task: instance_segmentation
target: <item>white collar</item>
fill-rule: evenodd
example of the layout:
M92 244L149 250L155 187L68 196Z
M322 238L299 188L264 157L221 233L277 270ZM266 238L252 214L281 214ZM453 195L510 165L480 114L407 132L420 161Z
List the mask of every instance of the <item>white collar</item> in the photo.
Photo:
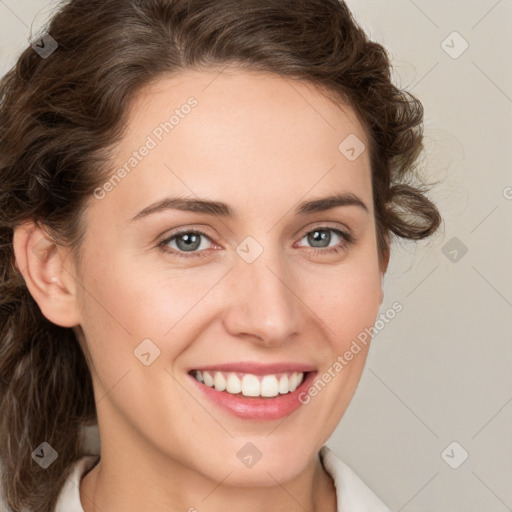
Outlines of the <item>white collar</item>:
M334 454L330 448L324 445L319 452L321 460L326 471L331 475L336 489L337 501L337 510L340 512L390 512L390 510L362 480L351 468Z
M80 500L80 490L79 488L81 479L89 470L93 468L100 459L100 455L86 455L74 462L71 467L66 481L61 490L54 512L84 512Z

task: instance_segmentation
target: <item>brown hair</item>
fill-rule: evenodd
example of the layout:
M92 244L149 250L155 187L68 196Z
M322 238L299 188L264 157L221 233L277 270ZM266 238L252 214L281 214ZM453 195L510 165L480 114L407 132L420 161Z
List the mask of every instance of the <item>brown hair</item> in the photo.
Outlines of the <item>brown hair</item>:
M423 106L414 96L394 86L390 77L390 59L384 47L369 40L340 0L70 0L61 4L45 29L58 43L58 48L44 59L30 46L23 51L14 67L0 80L0 403L0 459L2 463L1 483L5 499L13 511L52 511L71 463L84 454L82 426L96 423L96 411L91 377L80 340L80 328L62 328L45 319L14 263L12 239L14 228L29 219L44 227L58 243L72 248L77 257L84 232L81 216L93 192L110 174L108 149L122 137L130 102L141 88L164 73L232 64L303 80L342 99L354 108L370 138L371 171L379 255L389 252L388 234L418 240L433 235L442 221L437 208L425 195L426 187L412 183L422 145ZM58 452L58 458L44 471L32 458L32 452L45 440Z

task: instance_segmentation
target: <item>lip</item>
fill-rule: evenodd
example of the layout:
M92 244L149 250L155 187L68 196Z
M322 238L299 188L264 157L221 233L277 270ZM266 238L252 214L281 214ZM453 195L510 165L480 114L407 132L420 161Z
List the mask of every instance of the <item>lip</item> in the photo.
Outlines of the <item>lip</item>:
M253 362L235 362L233 363L224 363L216 365L211 365L189 368L189 372L194 370L205 371L219 371L228 372L249 373L255 375L263 375L292 372L300 372L304 373L317 371L315 367L307 364L299 363L279 363L265 364Z
M246 397L242 395L235 395L222 391L218 391L200 382L189 372L188 376L201 394L218 408L240 419L262 422L281 419L291 414L303 405L299 399L300 394L307 391L317 374L316 370L306 371L303 382L292 392L271 398L257 397ZM287 365L251 365L252 371L244 370L243 373L252 373L257 375L290 371L304 371L296 368L306 368L306 365ZM243 367L239 364L234 365L220 365L198 368L193 368L202 371L239 371ZM261 373L253 373L256 368ZM266 368L262 374L262 368Z

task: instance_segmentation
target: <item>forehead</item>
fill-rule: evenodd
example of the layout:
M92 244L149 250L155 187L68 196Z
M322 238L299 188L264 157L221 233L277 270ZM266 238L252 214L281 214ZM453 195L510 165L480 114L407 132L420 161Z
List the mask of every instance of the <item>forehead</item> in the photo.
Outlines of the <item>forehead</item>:
M151 201L173 194L207 197L225 200L228 195L233 205L241 212L244 206L257 204L266 209L267 203L284 202L290 206L308 194L315 196L347 191L357 194L371 207L371 180L368 150L368 142L364 128L350 106L333 102L314 85L273 74L232 68L225 69L191 70L175 75L163 75L140 91L133 100L126 118L127 131L115 150L111 174L123 167L125 171L106 198L115 213L128 217ZM347 158L346 149L355 144L361 153L356 159Z

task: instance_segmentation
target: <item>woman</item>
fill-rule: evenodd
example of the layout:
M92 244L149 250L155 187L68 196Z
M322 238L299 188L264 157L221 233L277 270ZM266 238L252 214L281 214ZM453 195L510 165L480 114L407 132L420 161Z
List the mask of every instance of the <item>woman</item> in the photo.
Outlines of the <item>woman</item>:
M410 179L421 147L423 110L420 101L391 84L389 59L382 45L369 41L344 4L335 0L70 0L53 16L46 36L22 53L15 67L1 81L0 139L1 221L1 430L2 490L12 510L101 511L241 510L382 511L390 509L324 444L341 419L359 382L370 344L366 342L344 366L338 361L360 334L373 326L383 299L382 280L389 260L391 235L418 240L434 234L441 220L437 209ZM98 423L102 456L86 455L82 442L82 427Z

